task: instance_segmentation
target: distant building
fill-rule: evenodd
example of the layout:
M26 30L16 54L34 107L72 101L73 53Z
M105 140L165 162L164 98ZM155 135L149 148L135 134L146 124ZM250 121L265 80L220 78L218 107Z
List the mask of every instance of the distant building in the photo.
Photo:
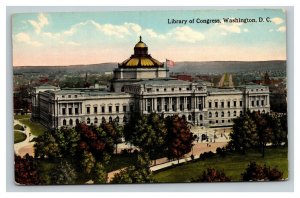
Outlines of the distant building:
M270 112L269 93L269 88L265 86L253 84L245 85L233 88L210 88L205 84L201 82L196 83L175 79L169 77L169 70L164 64L153 58L148 53L148 46L141 40L134 46L134 53L131 57L119 64L117 68L113 71L113 78L109 85L108 91L101 91L96 85L95 88L69 89L61 89L57 87L49 86L46 87L42 86L33 88L32 101L33 107L32 118L37 119L43 124L49 128L57 128L63 126L75 126L76 123L83 122L90 124L98 125L105 121L110 122L114 121L123 124L129 121L131 113L138 113L142 115L149 114L155 112L166 116L176 114L185 117L188 122L201 126L214 127L232 126L232 119L239 116L248 110L253 111Z

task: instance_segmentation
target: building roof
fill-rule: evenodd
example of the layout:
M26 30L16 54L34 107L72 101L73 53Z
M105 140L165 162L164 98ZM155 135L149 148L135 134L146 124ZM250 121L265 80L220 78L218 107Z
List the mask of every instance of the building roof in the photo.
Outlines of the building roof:
M140 67L163 67L164 64L153 58L152 57L149 53L148 55L148 46L142 41L142 37L140 35L140 41L135 45L134 50L134 54L129 58L119 64L119 67L133 68Z
M193 83L187 81L179 80L172 78L154 78L156 79L151 79L139 81L140 82L133 83L131 84L140 85L155 85L153 86L162 85L189 85Z
M211 87L207 88L208 92L211 93L239 93L242 91L237 89L231 88L214 88L216 87L210 88Z

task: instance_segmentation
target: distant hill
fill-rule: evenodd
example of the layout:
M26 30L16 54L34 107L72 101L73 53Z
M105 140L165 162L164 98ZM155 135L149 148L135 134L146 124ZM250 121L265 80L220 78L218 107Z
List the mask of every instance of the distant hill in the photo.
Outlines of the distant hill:
M216 73L218 74L227 72L228 73L246 72L257 71L275 71L273 70L281 71L279 70L286 71L286 61L258 61L252 62L230 61L214 61L210 62L176 62L174 68L170 68L170 72L195 73L201 74ZM65 73L84 72L91 72L95 73L97 72L101 73L109 71L113 71L117 66L117 63L100 63L102 64L81 65L59 66L28 66L14 67L14 73L42 73L65 72Z

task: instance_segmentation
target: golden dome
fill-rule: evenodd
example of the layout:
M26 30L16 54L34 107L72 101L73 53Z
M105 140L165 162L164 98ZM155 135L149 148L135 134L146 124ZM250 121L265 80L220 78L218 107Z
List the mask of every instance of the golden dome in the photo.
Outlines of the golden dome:
M145 48L148 46L143 42L138 42L135 46L135 48Z
M120 67L163 67L163 63L162 63L157 60L153 58L152 58L150 54L148 54L148 47L143 41L142 43L142 38L140 35L140 41L135 45L134 49L134 53L131 57L119 64Z

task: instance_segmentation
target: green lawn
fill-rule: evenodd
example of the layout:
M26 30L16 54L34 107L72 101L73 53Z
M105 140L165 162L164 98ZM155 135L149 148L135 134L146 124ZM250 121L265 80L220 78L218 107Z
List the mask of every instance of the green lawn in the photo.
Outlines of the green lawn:
M132 165L134 161L135 157L133 154L131 155L126 156L120 155L113 155L110 160L110 162L108 168L108 172L110 172L114 170L116 170Z
M154 177L157 182L187 182L191 180L191 178L196 178L200 176L205 169L210 168L214 168L220 170L224 170L225 174L230 177L232 181L241 181L241 173L244 172L250 161L254 161L260 164L266 164L271 167L275 167L284 173L284 178L288 178L288 167L287 150L286 146L281 148L268 148L266 151L265 158L262 158L260 153L256 151L249 152L245 155L242 155L235 153L228 154L225 158L220 157L216 155L212 158L201 161L192 162L172 168L158 171L154 173Z
M28 118L30 118L30 114L26 114L28 115L14 115L14 119L18 120Z
M18 131L14 131L14 142L15 144L23 141L27 138L26 134L23 133Z
M36 136L39 136L43 134L47 129L41 124L37 122L33 122L29 119L31 118L23 118L18 120L20 121L20 122L25 125L31 129L31 133Z

